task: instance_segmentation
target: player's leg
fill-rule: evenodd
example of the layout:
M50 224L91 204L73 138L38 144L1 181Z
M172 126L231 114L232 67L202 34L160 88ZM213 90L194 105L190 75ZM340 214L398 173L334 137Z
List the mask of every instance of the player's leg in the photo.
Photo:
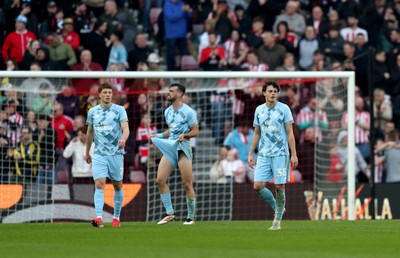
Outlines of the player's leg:
M167 181L174 169L169 160L164 156L163 156L159 164L157 174L156 183L159 190L160 196L167 215L160 221L159 220L158 224L165 224L174 219L175 216L171 198L170 190L167 184Z
M112 181L113 186L114 190L114 213L112 226L115 227L120 227L120 217L124 195L123 188L122 179L123 181L124 163L124 156L122 155L114 155L116 156L111 156L107 157L109 165L109 177Z
M107 162L102 156L98 155L93 155L92 164L93 178L95 183L94 204L95 204L96 218L91 220L92 225L95 227L103 227L102 215L104 204L104 189L106 181L106 177L108 176L108 169Z
M189 225L194 224L195 215L196 211L196 195L193 186L193 182L192 163L183 151L179 151L179 159L178 166L181 174L182 182L184 189L186 193L186 198L187 206L188 210L187 219L184 224Z
M273 158L273 169L275 185L276 193L276 207L274 219L272 227L269 229L274 230L280 230L280 224L284 213L286 200L285 187L286 182L290 179L289 162L289 156L281 156Z
M274 197L272 193L265 185L266 182L270 182L272 180L271 159L272 158L262 157L258 157L257 159L257 163L256 168L254 172L254 184L253 188L261 198L271 206L271 208L275 210L276 204L275 198Z

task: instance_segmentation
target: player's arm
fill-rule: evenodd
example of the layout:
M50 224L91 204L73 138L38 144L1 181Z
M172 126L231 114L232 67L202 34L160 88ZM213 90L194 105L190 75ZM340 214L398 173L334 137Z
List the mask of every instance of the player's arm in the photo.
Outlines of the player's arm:
M91 164L91 160L90 151L94 136L93 129L92 125L88 125L86 136L86 152L85 159L88 164Z
M181 134L178 139L179 142L185 140L183 139L189 140L191 138L197 137L199 134L199 128L198 124L196 124L190 128L190 131L184 134Z
M297 152L296 153L295 139L293 131L293 123L289 123L291 124L286 124L286 131L288 139L289 146L291 155L291 163L292 169L295 169L297 167L298 163Z
M261 136L260 127L256 126L254 130L254 133L252 139L251 144L248 155L248 163L250 167L253 167L255 165L255 161L253 155L257 146Z
M122 140L121 138L118 142L118 146L121 148L124 148L126 144L126 142L129 136L130 132L129 128L128 121L123 121L121 122L122 134Z

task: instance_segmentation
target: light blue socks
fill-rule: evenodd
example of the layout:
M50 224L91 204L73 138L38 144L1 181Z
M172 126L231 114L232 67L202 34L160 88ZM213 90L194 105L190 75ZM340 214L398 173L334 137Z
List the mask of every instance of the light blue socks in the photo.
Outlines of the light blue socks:
M160 194L161 198L161 200L165 209L167 214L170 215L174 214L174 210L172 204L171 197L170 193L163 193L165 194Z
M114 192L114 217L119 219L122 207L122 205L124 197L124 193L122 189L118 191L116 189Z
M275 210L276 206L276 201L272 193L268 188L264 187L261 191L258 192L258 195L266 202L270 205L273 210Z
M97 217L102 217L103 208L104 204L104 190L102 189L95 189L94 197L94 201L96 214Z

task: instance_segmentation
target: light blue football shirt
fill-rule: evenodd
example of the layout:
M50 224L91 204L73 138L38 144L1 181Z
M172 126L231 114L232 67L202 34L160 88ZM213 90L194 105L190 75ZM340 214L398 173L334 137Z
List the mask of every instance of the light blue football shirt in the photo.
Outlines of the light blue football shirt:
M259 144L258 149L258 156L271 157L289 155L288 138L286 131L286 125L294 123L290 108L287 105L279 102L274 106L269 108L266 104L259 105L256 109L254 119L253 126L260 128L261 135Z
M189 132L191 127L198 124L196 112L192 108L185 104L183 104L178 110L174 110L173 105L169 106L164 112L165 118L169 128L170 132L169 139L173 140L177 140L179 137L179 135Z
M122 137L122 133L121 122L128 121L126 110L121 106L116 104L112 104L109 108L103 108L99 105L94 107L89 110L87 119L86 123L89 125L92 125L94 133L94 143L95 145L93 153L105 156L124 154L124 149L118 147L118 142Z

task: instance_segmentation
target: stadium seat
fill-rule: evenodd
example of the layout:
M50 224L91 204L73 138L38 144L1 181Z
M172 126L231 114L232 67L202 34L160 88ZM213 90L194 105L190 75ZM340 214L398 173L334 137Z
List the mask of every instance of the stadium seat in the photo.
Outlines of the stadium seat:
M198 62L194 59L192 55L185 55L181 57L181 62L180 66L182 71L197 71L199 70L199 66Z

